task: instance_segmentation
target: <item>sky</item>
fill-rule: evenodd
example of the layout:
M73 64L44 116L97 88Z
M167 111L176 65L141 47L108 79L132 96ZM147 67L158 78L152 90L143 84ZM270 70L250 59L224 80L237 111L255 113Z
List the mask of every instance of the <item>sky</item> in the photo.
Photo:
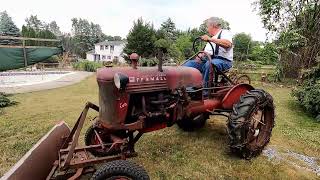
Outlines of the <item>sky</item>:
M25 22L25 19L31 15L37 15L39 19L48 23L55 20L63 32L71 32L71 19L75 17L78 18L84 18L95 23L100 24L104 33L108 35L126 37L133 24L133 21L141 17L145 20L152 23L156 29L160 27L161 23L170 17L175 22L178 29L185 30L189 28L197 27L206 19L213 16L221 17L230 23L231 31L233 34L243 32L251 35L254 40L265 41L267 32L264 28L260 18L252 5L252 0L171 0L105 0L1 0L0 11L6 10L20 29Z

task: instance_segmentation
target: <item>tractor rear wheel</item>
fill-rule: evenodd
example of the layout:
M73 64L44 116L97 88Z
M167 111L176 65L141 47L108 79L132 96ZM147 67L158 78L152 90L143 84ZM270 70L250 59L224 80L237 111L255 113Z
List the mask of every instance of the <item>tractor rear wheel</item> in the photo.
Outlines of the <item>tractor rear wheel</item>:
M234 105L233 110L229 117L228 124L228 129L230 144L231 151L242 157L246 159L250 159L260 154L264 147L269 143L271 135L272 130L274 126L275 121L274 120L275 116L273 100L271 95L263 90L251 90L245 94L240 97L240 101Z
M183 119L177 122L177 125L184 131L191 132L201 128L205 126L206 120L208 119L208 115L204 114L198 114L200 115L192 116L188 118Z
M148 180L150 179L147 173L144 168L132 162L124 160L117 160L106 163L102 168L101 168L94 173L91 179L94 180L119 180L117 179L124 180Z
M112 143L111 135L110 132L106 132L105 130L95 127L92 124L87 130L85 136L85 144L86 146L95 145L99 145L100 143L100 142L96 134L96 132L98 133L100 137L104 144ZM101 148L91 149L88 150L92 155L100 157L104 156L113 155L119 154L121 152L120 148L116 148L110 151L107 150L112 146L110 145L104 149ZM119 136L119 133L115 134Z

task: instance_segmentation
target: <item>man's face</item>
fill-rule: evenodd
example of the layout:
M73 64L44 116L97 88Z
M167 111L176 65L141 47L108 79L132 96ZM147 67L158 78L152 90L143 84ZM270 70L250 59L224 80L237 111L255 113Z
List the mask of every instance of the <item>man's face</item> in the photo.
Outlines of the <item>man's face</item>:
M208 33L212 36L216 35L218 33L219 29L217 26L207 24L207 29Z

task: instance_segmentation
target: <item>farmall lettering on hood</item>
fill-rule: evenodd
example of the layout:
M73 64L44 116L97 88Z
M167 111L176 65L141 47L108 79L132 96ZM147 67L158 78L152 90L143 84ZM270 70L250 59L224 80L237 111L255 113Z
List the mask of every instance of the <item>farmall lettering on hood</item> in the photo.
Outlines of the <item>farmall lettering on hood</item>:
M139 77L129 76L129 82L132 83L139 83L148 82L153 81L151 82L160 81L164 81L168 80L166 78L166 74L162 73L159 74L155 76L151 76L147 75L148 76Z
M184 87L202 87L202 76L200 72L196 69L188 67L163 67L163 72L158 71L157 67L139 67L138 69L134 69L130 67L120 67L118 68L104 68L98 69L97 74L97 79L98 83L105 83L114 81L114 74L119 73L128 77L129 81L126 88L127 93L135 92L139 92L143 91L144 92L153 91L157 89L160 90L166 90L179 88Z

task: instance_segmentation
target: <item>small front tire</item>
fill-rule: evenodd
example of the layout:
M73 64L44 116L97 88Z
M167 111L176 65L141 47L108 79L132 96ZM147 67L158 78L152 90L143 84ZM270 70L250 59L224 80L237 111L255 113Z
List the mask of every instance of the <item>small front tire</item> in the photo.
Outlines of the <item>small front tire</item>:
M114 180L118 179L137 180L148 180L150 179L147 173L144 168L132 162L125 160L117 160L106 163L102 168L101 168L96 171L91 178L91 180Z

